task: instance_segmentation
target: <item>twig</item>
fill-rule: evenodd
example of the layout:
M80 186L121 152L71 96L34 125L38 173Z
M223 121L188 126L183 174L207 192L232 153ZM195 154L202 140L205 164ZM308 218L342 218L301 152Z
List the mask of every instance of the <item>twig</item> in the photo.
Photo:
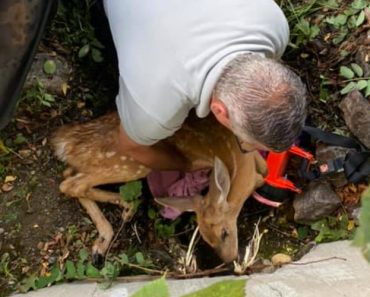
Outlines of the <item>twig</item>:
M189 247L186 254L185 263L186 267L188 267L190 265L192 258L193 251L195 247L195 245L194 243L199 230L199 229L198 225L193 234L190 242Z
M137 228L136 222L135 222L132 227L139 243L142 244L142 242L140 238L138 233Z
M132 268L134 268L149 272L151 273L166 274L166 271L164 271L153 269L147 268L139 265L128 263L126 264L124 264Z
M183 279L200 277L209 276L213 274L229 271L230 271L230 269L226 267L222 267L226 264L222 264L214 268L205 270L198 272L186 274L169 274L170 277L177 279Z
M347 259L346 258L333 256L333 257L326 258L318 260L311 261L300 263L294 262L286 264L289 265L306 265L313 264L321 262L329 261L330 260L338 260L347 261Z
M125 223L124 219L121 224L119 229L114 238L111 242L107 250L106 257L105 256L105 261L104 265L106 265L106 264L108 257L109 254L114 242L116 241L125 224Z

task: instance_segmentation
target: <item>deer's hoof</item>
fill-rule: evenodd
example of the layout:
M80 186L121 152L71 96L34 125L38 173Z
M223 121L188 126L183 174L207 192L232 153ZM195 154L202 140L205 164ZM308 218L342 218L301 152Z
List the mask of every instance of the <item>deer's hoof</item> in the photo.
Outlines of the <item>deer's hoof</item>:
M104 267L104 262L105 258L104 255L97 252L93 252L92 257L92 265L98 269L100 269Z

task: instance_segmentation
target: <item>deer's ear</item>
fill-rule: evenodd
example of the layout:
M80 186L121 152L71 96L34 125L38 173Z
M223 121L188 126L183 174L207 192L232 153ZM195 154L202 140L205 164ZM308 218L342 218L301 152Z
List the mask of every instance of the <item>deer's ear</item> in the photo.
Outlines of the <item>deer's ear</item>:
M220 203L225 200L226 200L228 194L230 190L230 176L227 168L223 161L217 157L215 157L214 162L214 177L216 186L221 193L218 200L218 203Z
M164 206L168 206L176 209L180 211L180 212L191 211L196 211L199 207L202 196L198 195L194 195L196 196L188 197L175 197L155 198L156 202Z

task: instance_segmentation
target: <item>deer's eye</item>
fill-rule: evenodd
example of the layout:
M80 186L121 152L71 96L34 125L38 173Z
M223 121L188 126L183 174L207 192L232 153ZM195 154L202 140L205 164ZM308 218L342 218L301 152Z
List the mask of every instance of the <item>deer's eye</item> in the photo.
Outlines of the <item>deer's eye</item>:
M223 229L221 235L221 240L223 241L227 240L226 239L229 235L228 231L225 229Z

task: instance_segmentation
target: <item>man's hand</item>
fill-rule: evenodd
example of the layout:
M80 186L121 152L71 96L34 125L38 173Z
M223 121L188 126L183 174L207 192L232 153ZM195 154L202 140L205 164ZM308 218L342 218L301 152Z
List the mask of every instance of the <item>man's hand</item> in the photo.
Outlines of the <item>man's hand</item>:
M129 137L121 125L120 130L119 148L121 153L133 158L140 163L152 169L159 170L172 170L189 171L191 165L189 161L177 150L173 147L171 147L162 143L159 143L152 146L146 146L138 144L129 138Z

